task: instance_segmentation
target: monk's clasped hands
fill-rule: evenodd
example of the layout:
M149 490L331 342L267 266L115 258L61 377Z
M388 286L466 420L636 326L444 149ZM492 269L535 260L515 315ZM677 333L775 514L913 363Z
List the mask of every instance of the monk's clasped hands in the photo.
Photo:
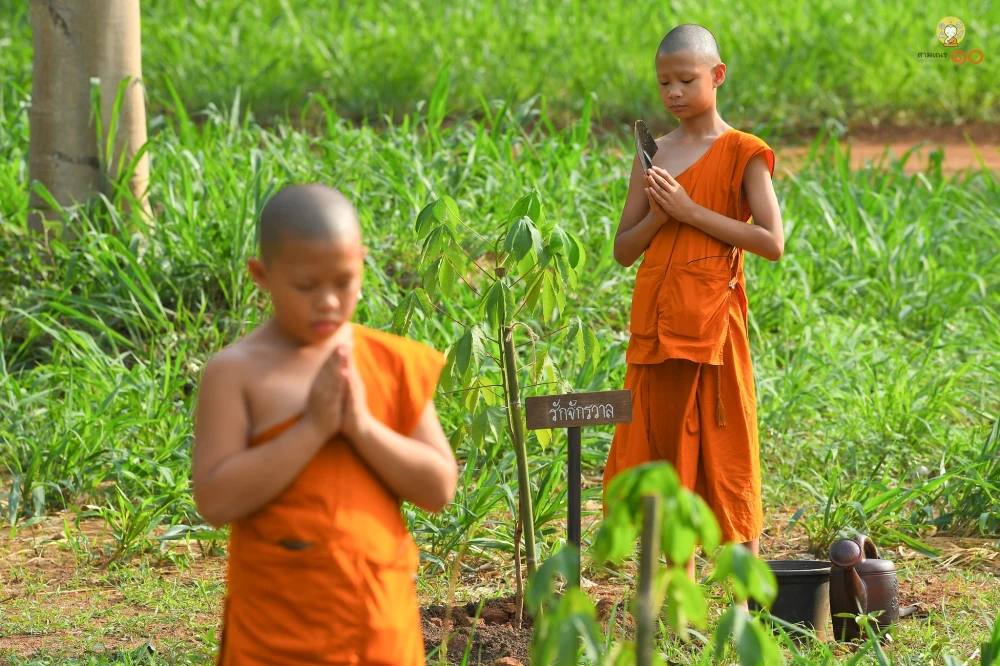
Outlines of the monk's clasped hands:
M645 192L651 208L660 220L662 224L668 216L682 222L687 222L692 219L696 206L683 187L664 169L654 166L646 172L646 183Z
M311 420L325 441L339 434L343 434L355 442L362 441L370 426L372 417L368 408L366 390L353 357L351 342L347 341L335 347L318 372L313 382L307 402L306 417Z
M357 445L364 441L373 422L373 418L368 408L366 388L352 356L349 356L343 372L346 389L343 417L343 433Z
M347 393L347 384L345 380L345 372L350 356L349 345L343 344L335 348L320 368L313 381L307 401L305 418L313 423L324 441L341 432L344 422L344 406Z

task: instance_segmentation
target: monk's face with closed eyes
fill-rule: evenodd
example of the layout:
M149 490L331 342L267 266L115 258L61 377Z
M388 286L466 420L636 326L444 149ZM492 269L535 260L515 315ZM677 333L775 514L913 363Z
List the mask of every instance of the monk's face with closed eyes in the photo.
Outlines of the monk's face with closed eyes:
M714 108L717 88L725 81L726 66L722 63L712 65L692 51L681 50L670 54L658 54L656 58L656 70L661 100L666 108L678 119L682 119L697 116Z

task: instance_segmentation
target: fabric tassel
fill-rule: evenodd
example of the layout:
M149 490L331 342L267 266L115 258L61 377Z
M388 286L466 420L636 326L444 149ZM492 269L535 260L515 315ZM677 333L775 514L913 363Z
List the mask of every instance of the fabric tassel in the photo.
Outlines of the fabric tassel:
M717 384L718 388L717 395L717 411L716 409L717 424L719 428L726 428L726 418L722 392L722 365L717 366Z

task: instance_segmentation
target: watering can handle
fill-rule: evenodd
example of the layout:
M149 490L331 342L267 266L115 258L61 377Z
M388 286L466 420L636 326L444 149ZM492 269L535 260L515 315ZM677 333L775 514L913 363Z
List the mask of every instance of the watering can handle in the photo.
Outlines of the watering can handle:
M873 541L867 535L858 535L855 540L858 544L862 553L860 560L861 561L868 559L879 559L879 553Z

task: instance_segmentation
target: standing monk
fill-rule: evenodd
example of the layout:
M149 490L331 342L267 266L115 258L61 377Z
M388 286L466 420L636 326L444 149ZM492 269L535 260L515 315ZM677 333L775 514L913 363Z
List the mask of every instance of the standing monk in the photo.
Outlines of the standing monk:
M422 666L425 662L415 581L419 554L400 513L400 499L433 512L441 509L453 499L458 468L431 401L444 361L442 354L422 344L350 323L359 297L365 252L355 210L339 192L317 184L283 189L266 204L260 218L260 255L248 264L255 283L270 295L274 316L246 337L225 348L206 365L199 387L193 459L193 494L201 514L214 527L232 523L227 584L219 662L223 666L275 666L311 664L354 664Z
M666 460L674 465L683 485L704 497L718 520L724 540L744 543L756 556L763 523L755 388L748 338L744 250L776 262L782 256L784 243L780 212L772 184L774 154L760 138L731 128L717 113L717 89L726 81L726 65L722 63L715 38L702 26L687 24L672 29L660 43L655 62L662 104L680 121L680 128L658 139L652 168L646 173L637 158L633 164L628 193L615 239L615 259L626 268L645 255L637 273L631 309L625 387L632 392L635 420L616 429L604 475L604 488L621 470L654 460ZM693 559L687 569L694 575Z

